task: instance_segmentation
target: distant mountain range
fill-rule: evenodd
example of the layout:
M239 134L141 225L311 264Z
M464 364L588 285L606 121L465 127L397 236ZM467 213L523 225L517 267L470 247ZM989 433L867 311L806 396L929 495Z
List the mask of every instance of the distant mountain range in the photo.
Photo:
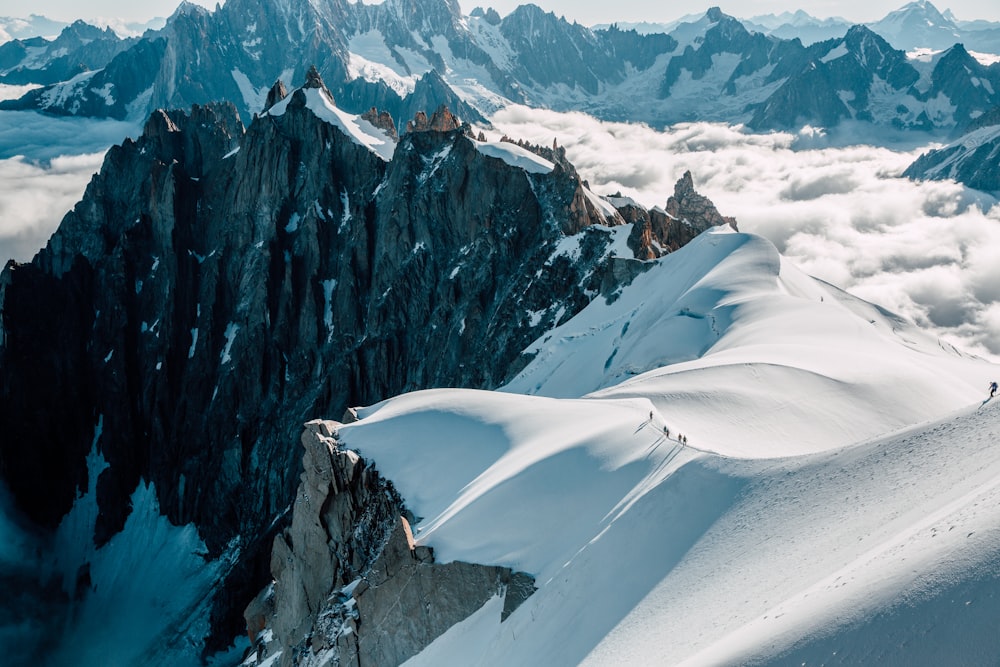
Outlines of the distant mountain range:
M928 0L918 0L907 4L877 21L864 24L897 48L905 50L926 49L944 50L959 42L968 50L993 54L1000 53L1000 22L981 20L960 20L949 10L941 12ZM748 30L784 39L799 39L806 45L842 36L854 23L843 17L818 18L800 9L793 12L760 15L739 19ZM687 16L672 22L663 23L645 22L617 22L617 28L624 30L634 29L643 34L660 32L670 34L680 23L693 21L698 16ZM612 24L599 24L594 29L608 29Z
M698 120L741 123L758 130L793 129L807 124L828 127L849 119L902 129L958 131L1000 103L1000 66L984 66L956 41L967 34L981 37L974 48L983 49L998 26L981 22L962 25L925 2L912 3L871 27L816 21L803 12L749 22L773 33L749 30L745 24L714 7L701 17L679 23L668 32L643 33L617 25L595 30L564 20L533 5L520 6L505 17L478 8L466 17L454 0L389 0L377 6L340 0L231 0L214 12L184 3L162 29L133 40L120 40L108 30L84 44L72 34L84 30L77 24L67 27L57 41L41 43L9 42L0 53L0 83L43 84L18 100L0 103L0 108L38 110L53 114L140 119L156 108L182 108L219 100L234 101L245 121L263 109L265 94L276 79L299 80L314 63L342 107L358 114L374 106L399 119L445 104L464 120L482 121L498 108L514 103L559 110L580 110L606 120L646 122L655 126ZM836 30L836 36L805 46L801 39L776 36L780 31L815 29ZM904 47L948 48L911 57L880 35L879 30L912 40Z
M33 14L26 18L6 17L0 16L0 44L15 40L29 40L34 38L55 39L63 29L72 24L63 21L53 20L43 16ZM120 38L136 37L141 35L147 30L156 30L162 28L167 20L161 16L145 22L136 22L114 19L109 19L98 21L90 21L91 25L102 28L111 28Z

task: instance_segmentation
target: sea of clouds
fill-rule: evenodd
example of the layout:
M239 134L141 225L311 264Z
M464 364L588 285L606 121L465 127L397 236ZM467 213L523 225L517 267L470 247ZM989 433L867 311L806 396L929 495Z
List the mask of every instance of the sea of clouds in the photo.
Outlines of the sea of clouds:
M50 117L31 112L0 111L0 267L8 260L27 261L44 245L63 217L82 196L88 182L102 164L104 154L110 146L120 142L127 136L136 136L140 128L135 123L77 118ZM0 99L12 99L24 94L32 86L12 86L0 84Z
M930 138L910 135L833 138L822 131L808 128L798 133L755 134L733 126L705 123L680 124L660 131L638 124L602 122L584 114L552 112L516 106L500 111L494 118L496 130L546 146L556 140L598 194L623 193L647 206L664 205L677 179L688 169L693 173L696 189L712 199L723 214L736 217L741 230L761 234L773 242L783 255L808 273L909 318L964 351L1000 360L1000 204L993 197L951 182L914 182L898 176L920 153L932 146ZM45 117L27 112L0 112L0 260L29 261L80 197L108 147L138 133L139 127L121 122Z
M952 182L913 182L898 175L929 146L930 138L904 135L856 138L891 140L892 148L853 142L847 131L832 137L810 127L799 133L752 134L738 127L706 123L681 124L659 131L643 125L601 122L583 114L567 114L511 106L494 117L497 128L511 136L550 146L554 138L598 194L627 194L646 206L664 205L684 170L691 170L697 190L712 199L723 214L736 217L741 231L756 233L770 239L784 256L808 273L904 316L965 351L1000 360L1000 205L995 198Z

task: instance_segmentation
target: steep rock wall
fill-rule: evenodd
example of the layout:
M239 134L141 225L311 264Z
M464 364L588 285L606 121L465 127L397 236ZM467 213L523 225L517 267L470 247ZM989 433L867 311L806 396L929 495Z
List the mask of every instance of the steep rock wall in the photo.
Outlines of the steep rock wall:
M373 667L401 664L497 595L504 596L503 620L535 591L531 576L502 567L456 562L435 564L432 549L414 545L404 504L390 482L354 452L340 449L337 442L338 422L317 420L307 423L300 440L304 448L303 468L290 527L275 538L270 565L274 581L253 601L244 614L259 661L280 660L281 665L353 665Z

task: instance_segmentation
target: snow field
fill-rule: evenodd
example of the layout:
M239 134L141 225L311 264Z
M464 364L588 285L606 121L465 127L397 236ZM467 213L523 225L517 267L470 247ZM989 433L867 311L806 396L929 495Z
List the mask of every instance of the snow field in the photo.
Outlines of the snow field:
M535 343L536 358L504 393L441 389L404 395L358 411L362 421L339 428L342 444L375 461L419 518L414 528L417 542L434 548L438 559L506 565L535 575L538 591L501 625L494 600L408 662L412 665L666 665L787 664L818 664L838 653L872 657L903 656L896 664L918 664L930 643L973 661L994 639L965 642L959 629L983 626L977 600L997 598L999 577L991 565L1000 550L1000 452L993 446L1000 422L1000 406L979 403L997 367L942 346L895 316L803 275L783 262L769 242L751 235L714 230L660 261L610 304L599 298L577 316ZM684 433L688 447L673 439Z

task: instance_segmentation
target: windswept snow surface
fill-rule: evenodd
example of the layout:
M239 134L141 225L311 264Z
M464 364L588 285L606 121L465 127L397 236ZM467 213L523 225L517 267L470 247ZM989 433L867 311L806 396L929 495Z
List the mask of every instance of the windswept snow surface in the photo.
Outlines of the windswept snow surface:
M721 227L699 236L694 242L659 261L661 265L637 278L613 304L598 298L581 313L528 347L536 358L504 389L515 392L571 398L599 391L598 397L647 397L684 433L690 432L699 446L735 456L764 457L805 453L858 442L966 405L982 393L993 367L941 345L908 322L804 274L782 258L770 242L756 235L737 233Z
M515 144L508 142L478 142L474 144L479 152L489 157L500 159L510 165L524 170L530 173L542 174L549 173L555 168L553 163Z
M284 114L294 95L300 92L306 96L306 106L320 119L335 126L358 144L366 147L385 161L391 161L397 144L384 132L359 116L348 113L336 107L326 93L317 88L303 88L294 91L269 109L268 113L273 116L280 116Z
M557 665L916 664L977 664L1000 653L1000 638L993 628L1000 600L1000 447L1000 404L981 401L997 367L939 347L906 323L787 267L767 241L748 234L712 232L660 261L609 305L602 298L537 344L538 356L514 384L561 397L439 388L408 394L359 410L360 421L338 430L343 444L374 460L417 516L416 541L434 547L437 558L505 565L534 574L538 591L501 625L496 599L440 637L407 665Z

